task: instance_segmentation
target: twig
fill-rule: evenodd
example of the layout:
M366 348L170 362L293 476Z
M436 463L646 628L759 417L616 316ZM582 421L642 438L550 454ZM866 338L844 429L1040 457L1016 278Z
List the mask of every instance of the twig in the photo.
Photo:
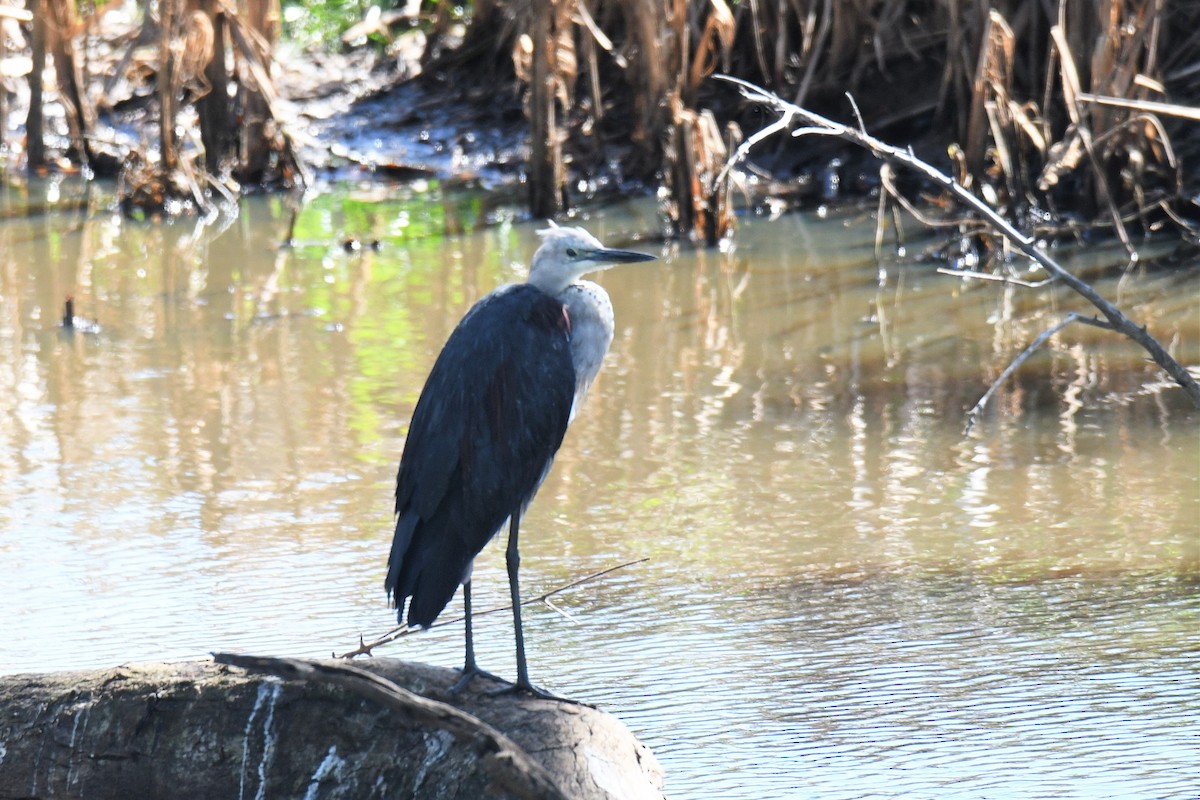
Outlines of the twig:
M550 609L569 621L578 625L578 620L555 604L550 599L546 598L541 601Z
M1200 121L1200 107L1147 100L1113 97L1089 93L1080 91L1078 95L1079 100L1086 102L1158 114L1170 115L1194 121Z
M1114 330L1112 325L1098 318L1084 316L1076 312L1070 312L1067 316L1041 334L1019 355L1005 368L975 405L967 414L967 421L963 435L969 435L979 415L988 401L997 390L1034 352L1052 336L1072 322L1079 322L1108 330Z
M498 730L472 715L453 706L418 695L378 675L355 666L298 659L251 656L228 653L213 653L216 663L234 666L250 671L274 675L284 680L327 683L349 690L394 712L409 722L444 730L471 746L483 769L494 782L494 787L528 800L566 800L566 796L556 784L548 770L536 762L518 745Z
M880 169L881 184L887 194L891 196L915 219L923 225L929 228L961 228L974 221L968 217L949 219L935 219L925 214L910 201L899 189L895 184L894 173L886 162L887 169Z
M911 150L895 147L853 128L840 124L788 102L749 82L725 74L715 78L737 85L746 98L772 107L781 115L781 120L769 127L773 132L780 129L782 123L799 119L829 135L834 135L864 147L877 157L897 161L920 173L943 187L986 220L991 226L1048 272L1096 307L1107 320L1108 327L1130 338L1146 350L1154 361L1182 387L1196 406L1200 408L1200 383L1142 326L1135 323L1091 286L1061 266L1031 237L1023 233L980 198L953 179L915 156ZM730 168L735 161L745 157L750 145L766 138L755 133L734 153L726 167Z
M537 603L544 603L573 621L571 617L547 602L549 598L598 579L618 570L646 562L649 558L642 558L613 566L585 576L557 588L521 601L521 607ZM350 659L362 655L371 655L375 648L427 629L398 626L369 643L365 642L360 634L359 647L335 657L343 659ZM511 610L512 604L494 607L481 611L473 611L473 618ZM435 622L429 628L438 628L462 622L465 616L460 616Z
M963 277L996 282L1020 286L1026 288L1038 288L1053 283L1057 278L1051 277L1037 282L1030 282L1004 275L999 275L969 270L959 270L940 266L936 271L941 274L958 277Z
M784 112L780 119L755 133L741 143L718 174L714 185L722 185L728 173L735 164L743 160L753 146L778 132L786 131L791 123L791 114Z
M866 126L857 103L853 96L849 91L844 94L850 105L856 121L858 131L863 134L867 134Z

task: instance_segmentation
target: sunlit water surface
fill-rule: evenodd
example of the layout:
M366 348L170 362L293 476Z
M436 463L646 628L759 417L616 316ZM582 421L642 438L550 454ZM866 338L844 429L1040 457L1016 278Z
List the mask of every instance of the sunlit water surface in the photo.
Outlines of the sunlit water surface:
M860 797L1197 798L1200 789L1200 417L1140 354L1106 332L1068 328L1009 382L969 436L963 415L1016 352L1078 303L1064 292L958 281L920 263L876 263L871 220L744 219L730 252L663 248L652 206L595 212L584 223L610 243L658 252L662 261L603 274L620 318L611 356L523 527L523 585L530 596L625 561L648 560L566 593L526 613L534 680L617 713L659 756L671 798ZM410 413L440 344L469 305L499 283L518 279L537 237L503 209L431 186L351 189L309 201L296 221L294 249L280 249L290 211L279 199L247 202L236 219L154 225L123 222L66 186L6 191L0 234L0 599L5 610L0 669L11 673L202 657L215 650L324 657L386 632L395 620L382 594L394 474ZM1200 281L1195 270L1101 282L1186 363L1200 363ZM451 624L379 649L379 654L458 666L462 629ZM511 632L504 613L479 619L477 641L484 667L512 675ZM492 545L475 567L478 609L505 603L502 548ZM65 296L101 330L65 333L59 326ZM10 211L51 193L51 209L25 217Z

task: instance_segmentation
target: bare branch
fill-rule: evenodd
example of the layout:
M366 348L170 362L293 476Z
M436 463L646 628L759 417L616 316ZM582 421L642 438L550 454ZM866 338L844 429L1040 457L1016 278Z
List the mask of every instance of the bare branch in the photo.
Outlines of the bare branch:
M768 128L773 132L779 130L781 122L799 120L810 126L859 145L878 157L902 163L942 187L985 220L994 229L1053 276L1085 299L1103 314L1108 327L1130 338L1147 351L1153 360L1181 386L1196 405L1200 408L1200 383L1142 326L1135 323L1091 286L1064 268L1029 236L1018 229L984 201L952 178L916 157L910 149L901 149L855 129L835 122L789 102L749 82L728 75L717 75L716 78L737 85L747 99L773 108L783 119ZM745 157L751 145L766 137L754 134L734 153L726 167Z
M968 217L941 220L933 218L925 214L912 203L899 189L895 184L894 173L889 164L885 162L886 169L881 169L880 174L882 186L886 193L892 197L915 219L923 225L930 228L960 228L968 224L981 225Z
M743 160L753 146L776 133L787 130L791 123L791 116L785 113L780 119L757 132L741 143L718 174L714 185L718 186L722 185L729 171L734 165Z
M1194 121L1200 121L1200 107L1138 99L1113 97L1089 93L1080 91L1078 95L1078 99L1085 102L1159 114L1174 116Z
M863 134L867 134L867 129L856 100L850 92L846 92L845 96L850 104L855 118L856 119L858 131Z
M941 274L958 277L964 277L1019 286L1026 288L1038 288L1053 283L1056 279L1052 277L1040 281L1030 282L1004 275L999 275L969 270L958 270L940 266L936 271Z
M550 599L546 598L541 602L549 608L572 623L578 624L578 620L555 604Z
M963 435L969 435L979 415L988 401L999 387L1043 344L1061 329L1074 321L1113 331L1112 325L1097 318L1084 316L1072 311L1064 318L1038 336L1023 352L1014 359L996 379L976 404L967 414L967 421Z

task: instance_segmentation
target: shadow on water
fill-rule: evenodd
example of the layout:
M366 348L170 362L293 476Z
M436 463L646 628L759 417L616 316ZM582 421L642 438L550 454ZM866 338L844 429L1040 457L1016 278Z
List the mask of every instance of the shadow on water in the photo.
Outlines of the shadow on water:
M619 316L613 351L526 521L522 579L530 596L628 559L651 560L555 599L567 616L533 607L526 622L534 681L612 709L657 751L673 797L1194 797L1200 728L1200 416L1124 341L1089 329L1067 329L1020 371L969 437L962 415L1017 351L1076 304L1065 292L962 282L919 262L876 264L870 222L797 216L745 221L729 252L664 248L662 262L602 274ZM238 215L201 225L125 223L62 184L0 199L6 212L48 193L39 214L0 213L0 544L8 622L0 647L0 668L14 673L201 656L218 649L316 657L343 651L391 626L382 588L394 475L408 419L432 361L462 312L496 284L519 279L537 236L507 205L432 183L406 187L352 186L312 199L295 219L282 199L249 200ZM1200 362L1200 295L1194 270L1099 280L1186 363ZM658 229L653 207L638 203L597 212L583 223L617 246ZM462 630L451 626L406 639L381 654L456 666ZM486 668L512 674L511 634L504 614L480 619L476 640ZM478 608L505 604L502 548L489 548L475 567ZM66 295L99 332L70 335L58 328Z

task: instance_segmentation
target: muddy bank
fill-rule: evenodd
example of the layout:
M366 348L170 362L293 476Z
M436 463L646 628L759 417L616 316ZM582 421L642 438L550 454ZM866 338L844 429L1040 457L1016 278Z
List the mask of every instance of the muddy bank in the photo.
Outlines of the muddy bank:
M661 196L668 233L712 244L732 231L735 203L771 212L871 196L888 212L910 203L933 210L932 224L956 229L982 252L997 246L948 196L902 170L891 176L872 155L832 137L778 138L755 149L741 170L722 170L733 149L772 121L771 114L710 77L725 72L915 152L969 188L1009 220L1052 241L1118 239L1135 262L1140 238L1171 233L1194 245L1200 237L1196 171L1187 166L1200 155L1196 79L1195 9L1146 3L1078 0L1053 11L1012 2L962 8L896 0L861 8L810 2L771 7L759 4L539 0L521 4L489 0L450 10L443 4L373 14L340 54L300 51L280 39L279 13L245 14L211 2L162 25L143 13L110 25L108 13L72 43L88 68L79 97L95 103L94 114L51 113L45 121L51 147L67 157L85 152L88 170L121 172L135 197L143 182L154 208L160 160L177 194L206 209L209 195L309 184L308 170L464 182L519 195L531 216L550 217L606 195L654 192ZM177 125L161 125L161 154L145 144L165 108ZM179 64L141 54L159 40L159 53L181 52ZM31 105L18 86L10 117ZM264 56L250 34L256 31L274 48Z

